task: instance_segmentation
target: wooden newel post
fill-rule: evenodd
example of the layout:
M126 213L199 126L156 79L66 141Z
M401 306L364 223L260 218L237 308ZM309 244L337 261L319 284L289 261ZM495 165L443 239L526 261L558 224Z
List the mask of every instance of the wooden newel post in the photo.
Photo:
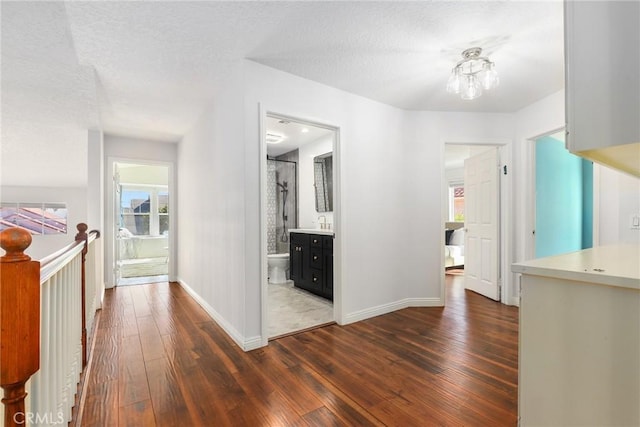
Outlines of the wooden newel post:
M0 246L7 253L0 258L0 385L5 391L1 402L5 405L4 426L12 426L25 425L25 382L39 369L40 349L40 263L32 260L24 252L32 242L31 235L25 229L11 228L0 232Z
M88 228L87 224L83 223L79 223L76 227L78 231L75 237L75 242L84 241L84 247L82 251L81 274L81 327L82 333L81 337L82 349L82 367L84 368L87 363L87 347L86 314L86 265L85 267L86 260L86 256L88 252L88 236L87 232Z

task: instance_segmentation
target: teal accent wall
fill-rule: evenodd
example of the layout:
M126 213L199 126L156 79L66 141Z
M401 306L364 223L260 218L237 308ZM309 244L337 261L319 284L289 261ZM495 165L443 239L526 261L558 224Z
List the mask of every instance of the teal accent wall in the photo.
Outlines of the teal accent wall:
M582 191L583 202L582 215L582 249L591 248L593 245L593 162L581 158L582 170Z
M575 251L592 246L593 210L593 175L591 163L570 153L566 150L563 142L551 137L536 140L536 258Z

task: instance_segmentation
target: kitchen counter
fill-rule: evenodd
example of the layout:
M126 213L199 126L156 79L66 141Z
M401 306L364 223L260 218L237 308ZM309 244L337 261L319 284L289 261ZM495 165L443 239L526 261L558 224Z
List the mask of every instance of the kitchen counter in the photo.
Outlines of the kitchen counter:
M291 233L301 233L312 234L335 236L334 230L328 229L311 229L302 228L298 229L289 229L288 231Z
M520 426L565 425L595 425L602 426L625 425L640 426L640 285L640 245L611 245L514 264L511 271L521 274L519 348L519 412Z
M516 273L585 282L640 290L640 245L626 244L607 245L565 254L537 259L513 264L512 271Z

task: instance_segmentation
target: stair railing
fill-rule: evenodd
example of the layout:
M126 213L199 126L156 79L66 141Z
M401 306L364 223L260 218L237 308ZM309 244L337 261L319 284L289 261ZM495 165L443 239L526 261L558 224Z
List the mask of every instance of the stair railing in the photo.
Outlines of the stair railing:
M66 425L71 419L80 375L87 362L87 330L92 330L98 298L95 269L97 261L92 257L87 261L90 246L99 235L97 231L87 232L87 224L79 223L75 242L39 261L34 261L24 253L31 243L31 236L28 231L18 228L6 229L0 233L0 247L6 251L0 262L0 386L5 390L0 412L4 412L4 426L45 425Z

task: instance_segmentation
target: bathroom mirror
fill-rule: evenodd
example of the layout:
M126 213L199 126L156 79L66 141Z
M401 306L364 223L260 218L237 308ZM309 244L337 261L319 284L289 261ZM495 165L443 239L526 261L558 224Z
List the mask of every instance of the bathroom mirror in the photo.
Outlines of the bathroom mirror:
M333 212L333 185L332 178L333 174L332 157L332 152L314 157L314 178L315 196L316 212Z

